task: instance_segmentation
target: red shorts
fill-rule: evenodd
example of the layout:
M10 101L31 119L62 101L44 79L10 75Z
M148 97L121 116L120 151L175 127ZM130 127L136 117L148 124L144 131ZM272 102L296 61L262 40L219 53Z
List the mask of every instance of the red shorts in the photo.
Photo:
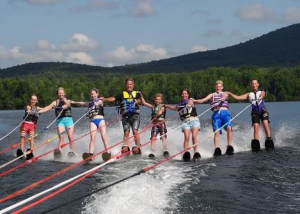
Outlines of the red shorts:
M26 134L26 133L30 135L33 135L36 131L36 124L28 122L23 122L20 128L20 130L21 136L25 136Z

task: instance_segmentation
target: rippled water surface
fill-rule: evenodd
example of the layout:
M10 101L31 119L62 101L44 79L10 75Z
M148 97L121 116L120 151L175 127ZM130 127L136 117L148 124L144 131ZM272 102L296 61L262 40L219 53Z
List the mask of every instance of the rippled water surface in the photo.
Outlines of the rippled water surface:
M200 117L202 129L198 134L202 161L198 163L183 163L180 156L145 173L118 184L73 203L63 206L49 213L201 213L300 213L300 151L299 140L300 102L288 102L284 103L266 103L267 107L270 113L272 135L275 140L275 150L268 152L264 150L255 154L250 151L250 144L253 134L250 117L250 108L243 113L233 121L235 155L212 158L213 150L212 130L210 122L211 110ZM64 192L25 212L26 213L42 213L71 200L86 194L101 187L135 173L147 166L153 165L162 159L162 147L160 142L157 143L157 160L151 160L147 158L150 149L149 145L145 146L142 156L124 158L103 167L95 173ZM81 154L88 151L89 137L89 121L85 117L76 125L74 137L79 139L75 141L77 158L70 160L65 156L69 150L68 146L63 149L64 158L60 161L54 161L52 153L44 156L39 160L4 176L0 180L1 197L8 195L52 174L81 160ZM7 207L55 185L63 181L103 163L100 157L89 164L81 165L13 199L0 204L0 209ZM169 111L167 115L168 143L170 153L174 154L182 150L183 144L183 135L178 127L180 123L178 116ZM106 115L108 137L110 145L114 145L122 140L122 129L119 117L116 113L115 108L109 107L105 109ZM4 136L21 122L24 111L0 111L0 137ZM38 132L42 130L54 120L54 112L48 112L41 116L38 125ZM36 146L41 144L56 134L55 123L48 131L36 137ZM19 141L18 130L0 142L1 150ZM57 138L35 152L35 156L42 154L57 146ZM1 165L15 158L15 149L0 155L0 161ZM249 104L231 104L230 109L233 117ZM149 122L150 111L142 107L141 128ZM82 108L73 108L74 121L78 119L86 110ZM148 130L140 136L142 144L148 142L150 137L150 131ZM20 160L0 170L0 173L5 171L24 162L24 160ZM99 134L97 134L96 151L104 149ZM221 139L221 148L224 153L226 147L226 134L222 134ZM198 105L197 109L198 115L208 109L209 105ZM112 150L113 155L120 150L121 145ZM262 130L260 139L263 148L264 136Z

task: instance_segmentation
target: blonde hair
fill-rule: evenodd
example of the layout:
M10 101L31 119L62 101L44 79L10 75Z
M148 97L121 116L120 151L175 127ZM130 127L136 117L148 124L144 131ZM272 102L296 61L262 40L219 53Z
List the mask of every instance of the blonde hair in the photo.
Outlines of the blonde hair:
M223 81L221 80L217 80L215 83L215 85L221 84L223 87Z
M58 91L61 90L63 90L65 94L65 89L63 87L59 87L58 89L57 87L56 94L57 95L58 95Z
M128 81L132 81L133 84L134 82L133 78L129 77L131 78L126 78L125 83L125 85Z
M163 102L163 94L159 93L156 93L155 95L155 99L156 97L160 97Z
M90 92L95 91L98 95L99 93L99 92L97 88L93 88L90 90Z

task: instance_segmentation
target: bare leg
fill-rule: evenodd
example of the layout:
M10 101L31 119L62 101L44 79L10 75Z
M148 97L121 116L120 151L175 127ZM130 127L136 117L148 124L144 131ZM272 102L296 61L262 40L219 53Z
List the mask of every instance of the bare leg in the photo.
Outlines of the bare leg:
M69 146L70 144L70 148L73 152L74 148L74 142L72 141L74 141L73 137L74 129L74 125L73 125L71 126L70 126L66 128L67 130L68 139L70 143Z
M33 150L34 148L34 134L36 133L32 132L34 133L30 133L30 150Z
M189 144L190 134L190 130L189 129L185 129L184 132L184 150L188 148Z
M20 141L20 147L22 151L23 153L24 151L25 137L23 136L21 136Z
M263 122L263 125L265 132L266 137L271 137L271 132L269 126L268 120L263 120L262 124Z
M138 147L139 146L141 145L140 142L140 137L138 131L139 130L133 130L133 132L135 143Z
M59 149L61 149L61 145L62 145L64 141L64 137L62 133L65 131L65 128L61 126L58 126L57 129L57 131L59 135L59 145L58 143Z
M156 148L156 136L153 136L151 139L151 150L154 152Z
M218 132L215 132L214 137L214 142L215 148L219 147L220 137L220 131L216 131Z
M128 143L129 136L130 132L130 130L126 130L125 132L124 130L124 135L123 140L126 145L129 146Z
M194 153L198 152L198 146L197 142L198 144L197 139L198 128L194 128L190 131L192 131L192 139L193 145L197 145L195 146L194 147Z
M227 130L226 128L227 132L227 143L228 145L232 145L232 127L231 126L227 126Z
M90 140L89 149L89 153L95 154L94 153L94 145L97 132L95 131L97 128L95 124L94 123L90 123Z
M99 128L102 139L106 152L109 152L109 146L106 134L106 127L105 122L103 119L99 124Z
M161 138L163 146L163 150L167 150L167 145L166 138L167 137L163 136Z
M254 139L259 140L259 123L255 123L253 124L254 132Z

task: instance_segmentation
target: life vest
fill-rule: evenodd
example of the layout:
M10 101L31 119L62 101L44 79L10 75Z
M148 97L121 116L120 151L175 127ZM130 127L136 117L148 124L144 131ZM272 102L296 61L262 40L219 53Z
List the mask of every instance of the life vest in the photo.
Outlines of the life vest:
M91 118L97 115L105 116L104 115L104 109L103 104L97 105L96 103L101 99L97 98L89 102L88 113L87 111L87 116Z
M31 111L28 113L25 108L25 114L23 118L24 119L26 120L24 121L32 122L36 124L39 118L39 116L38 112L37 107L31 107Z
M254 111L258 113L260 113L262 109L266 108L265 107L264 100L262 99L258 99L261 95L261 91L257 91L255 92L250 92L248 97L250 102L252 105L252 111Z
M227 108L229 107L229 104L227 100L223 100L222 102L223 93L224 94L223 92L219 92L219 93L216 92L212 94L213 96L210 102L211 110L213 111L218 108L222 107Z
M165 105L163 104L158 104L160 105L155 105L153 109L152 110L152 115L151 113L152 119L154 119L156 121L161 121L165 119L166 113L166 108L163 113L157 116L156 115L160 112L161 108Z
M66 117L72 117L71 107L69 107L66 109L58 108L61 107L67 103L67 99L65 98L61 100L59 99L56 100L56 107L59 107L55 109L55 114L57 118L59 114L61 115L59 117L59 118ZM62 111L64 111L61 114L60 113Z
M181 120L183 120L190 117L196 117L197 115L196 108L194 106L188 105L187 104L189 100L188 98L187 100L181 101L181 102L177 104L178 112Z
M122 101L119 108L120 111L119 111L121 115L128 113L140 113L140 110L138 105L135 105L135 101L138 93L139 93L138 91L126 92L128 91L123 91Z

